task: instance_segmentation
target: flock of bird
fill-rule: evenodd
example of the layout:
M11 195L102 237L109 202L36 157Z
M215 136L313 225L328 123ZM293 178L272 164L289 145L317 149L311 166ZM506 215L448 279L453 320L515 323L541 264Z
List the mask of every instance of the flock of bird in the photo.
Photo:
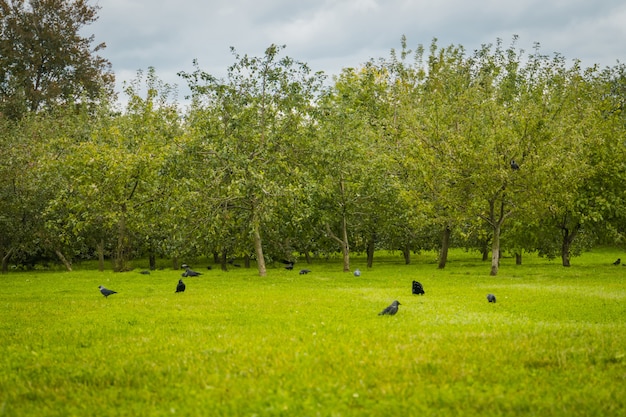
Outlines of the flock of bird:
M391 304L379 313L378 315L395 315L398 311L400 305L402 305L398 300L394 300ZM420 282L414 280L412 283L412 295L424 295L425 293L423 286ZM201 273L194 271L187 265L183 263L182 267L186 270L182 273L182 277L196 277L202 275ZM111 295L118 293L101 285L100 284L99 289L102 295L106 298ZM175 293L181 293L185 291L187 285L180 278L176 287ZM489 303L495 303L496 299L495 295L490 293L486 296ZM294 263L289 261L281 261L286 264L285 268L289 270L293 270ZM303 269L298 273L301 275L307 274L313 271L307 269ZM355 277L361 276L361 271L357 268L353 273ZM619 265L621 259L618 259L614 265ZM144 273L144 271L139 273Z
M379 315L395 315L398 311L400 305L402 305L398 300L394 300L391 304L379 313ZM423 286L419 281L412 281L412 294L417 295L424 295L425 293ZM184 264L182 266L186 271L182 273L182 277L196 277L202 275L202 273L194 271L188 265ZM106 298L109 296L118 293L116 291L108 289L101 285L100 284L99 289L102 295ZM176 287L175 293L180 293L185 291L186 285L181 278ZM285 260L280 261L285 264L285 269L289 270L293 270L294 262ZM490 293L486 295L489 303L496 303L496 298L494 294ZM306 269L301 269L299 273L300 275L304 275L313 271ZM361 277L361 271L357 268L353 273L355 277ZM619 258L612 264L616 266L621 265L621 258ZM139 273L145 274L146 270ZM512 166L513 168L514 161L512 161Z

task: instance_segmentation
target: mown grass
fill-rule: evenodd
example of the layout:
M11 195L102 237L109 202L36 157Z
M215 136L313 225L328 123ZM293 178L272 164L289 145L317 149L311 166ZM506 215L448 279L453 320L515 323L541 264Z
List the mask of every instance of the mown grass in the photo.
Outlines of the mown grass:
M164 269L145 276L135 272L117 274L84 269L73 272L19 272L0 277L3 283L0 301L0 415L13 416L280 416L456 416L461 415L626 416L626 268L610 265L620 253L605 249L575 259L571 268L528 255L521 267L504 258L499 276L489 277L489 267L471 254L455 251L446 270L437 270L433 253L416 256L408 267L396 256L379 257L372 270L365 268L362 258L352 262L364 272L360 279L341 272L339 260L320 260L307 267L314 271L306 276L277 267L261 279L254 269L206 270L201 278L186 278L187 292L173 294L181 271ZM376 314L396 298L402 303L398 315L391 317ZM426 296L411 296L411 280L423 282ZM106 299L97 292L100 284L120 292ZM489 304L485 297L489 291L497 295L497 304Z

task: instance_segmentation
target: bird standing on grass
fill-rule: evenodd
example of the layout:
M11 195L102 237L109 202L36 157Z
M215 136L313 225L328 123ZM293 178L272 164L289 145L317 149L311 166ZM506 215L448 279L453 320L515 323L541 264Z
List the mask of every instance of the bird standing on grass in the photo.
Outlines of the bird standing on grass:
M354 276L357 277L361 276L361 273L360 269L357 268L354 272Z
M192 270L192 269L187 266L186 269L186 271L182 273L182 276L185 277L194 277L202 275L202 273L197 272Z
M179 279L179 281L177 285L175 293L182 292L184 292L186 288L186 286L182 279Z
M398 301L396 300L392 302L392 304L387 307L382 311L377 315L395 315L398 311L398 306L402 304Z
M308 269L303 269L299 271L300 276L301 275L307 274L312 271Z
M621 262L621 258L618 258L613 264L613 265L617 265L616 266L620 264Z
M413 281L412 284L412 294L417 295L423 295L426 293L425 292L421 283L417 281Z
M518 164L517 164L515 160L511 160L510 165L512 170L519 170L520 168Z
M490 293L490 294L487 295L487 299L489 303L496 303L496 299L495 295Z
M104 298L108 298L109 295L116 294L117 292L106 288L101 285L99 287L100 292L106 297Z

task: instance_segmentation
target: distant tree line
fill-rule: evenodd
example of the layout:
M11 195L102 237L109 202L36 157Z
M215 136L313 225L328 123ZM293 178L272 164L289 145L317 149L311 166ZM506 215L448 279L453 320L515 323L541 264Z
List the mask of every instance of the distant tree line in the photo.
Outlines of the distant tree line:
M157 78L153 68L138 72L136 80L124 86L127 106L117 108L110 63L96 55L105 45L92 46L93 39L79 36L80 28L96 20L97 8L78 0L0 0L0 251L2 269L54 259L69 268L78 259L112 260L114 271L126 271L132 258L148 257L153 268L158 258L170 258L175 268L182 259L209 255L225 269L231 259L255 260L260 275L266 275L266 262L341 252L344 272L350 270L350 252L366 253L369 267L378 249L398 251L409 264L411 252L438 250L440 269L446 266L448 248L457 246L481 252L496 276L501 255L534 252L570 264L571 257L598 244L621 245L626 226L626 114L626 67L585 67L560 55L542 55L539 44L528 54L516 47L516 36L506 48L500 39L469 54L462 46L441 46L436 42L410 50L403 36L400 49L355 68L346 68L332 79L283 54L284 46L270 45L261 57L242 55L232 49L234 61L222 79L207 73L195 62L194 71L179 73L191 89L190 105L184 111L174 99L174 89Z

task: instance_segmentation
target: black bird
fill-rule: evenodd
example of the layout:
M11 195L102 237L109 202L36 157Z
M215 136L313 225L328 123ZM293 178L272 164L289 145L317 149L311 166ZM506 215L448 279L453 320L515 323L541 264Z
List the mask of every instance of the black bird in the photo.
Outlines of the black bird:
M398 306L402 304L398 301L396 300L392 302L392 304L387 307L382 311L377 315L394 315L396 314L398 310Z
M516 160L511 160L510 164L511 168L511 169L515 170L519 170L520 169L519 165L514 161Z
M203 274L192 270L188 267L187 267L185 272L182 273L182 276L185 277L194 277L202 275Z
M300 276L301 275L307 274L312 271L308 269L303 269L299 271Z
M490 293L490 294L487 295L487 299L489 303L496 303L496 299L495 295Z
M412 284L412 294L417 295L423 295L426 293L425 292L421 283L417 281L413 281Z
M621 258L618 258L613 264L613 265L617 265L616 266L620 264L621 262Z
M148 270L143 270L139 272L141 273L140 274L146 275L150 275L150 271Z
M100 292L106 297L104 298L108 298L109 295L116 294L117 292L106 288L101 285L99 287Z
M355 273L353 273L355 277L357 277L361 276L361 272L360 269L357 268L354 272Z
M186 288L186 286L182 279L179 279L179 281L177 285L175 293L182 292L184 292Z
M294 264L294 262L292 261L284 260L284 259L280 261L280 262L286 265L285 268L285 269L289 270L293 270Z

